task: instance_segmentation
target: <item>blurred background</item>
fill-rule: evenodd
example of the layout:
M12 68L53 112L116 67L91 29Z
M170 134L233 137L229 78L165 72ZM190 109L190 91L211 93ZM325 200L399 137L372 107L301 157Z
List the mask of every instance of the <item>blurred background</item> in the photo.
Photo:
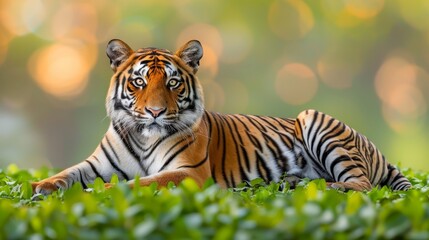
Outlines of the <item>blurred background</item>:
M204 48L204 55L198 75L205 90L206 108L213 111L294 117L302 110L312 108L325 112L345 122L373 140L391 162L418 170L429 170L429 1L383 0L305 1L297 0L233 1L161 0L127 1L76 0L72 1L44 0L0 0L0 169L13 162L22 168L35 168L43 166L63 168L80 162L93 152L110 123L105 113L104 102L112 71L105 53L105 46L111 38L121 38L134 49L151 46L175 50L190 39L200 39Z

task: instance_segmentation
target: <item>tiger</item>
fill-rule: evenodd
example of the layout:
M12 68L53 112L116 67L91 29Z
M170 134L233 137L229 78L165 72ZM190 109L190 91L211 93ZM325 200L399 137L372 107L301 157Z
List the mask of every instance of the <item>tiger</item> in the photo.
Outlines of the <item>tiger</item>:
M241 183L245 183L260 177L267 183L285 180L293 186L301 179L325 179L327 187L345 191L370 191L373 187L387 186L394 190L406 190L412 187L411 183L395 166L391 165L369 139L344 123L324 113L314 110L304 110L295 118L287 118L238 114L223 114L206 110L204 106L203 89L196 75L203 55L203 48L199 40L191 40L174 52L165 49L149 47L134 50L120 39L113 39L107 43L106 53L113 71L105 103L108 117L111 121L107 131L93 153L87 159L52 176L32 184L33 193L47 195L59 189L67 189L78 182L85 188L99 178L105 182L106 189L114 186L109 182L115 173L120 181L125 181L130 187L151 185L155 181L158 187L168 186L171 182L177 185L187 178L192 178L201 188L209 178L222 188L235 188Z

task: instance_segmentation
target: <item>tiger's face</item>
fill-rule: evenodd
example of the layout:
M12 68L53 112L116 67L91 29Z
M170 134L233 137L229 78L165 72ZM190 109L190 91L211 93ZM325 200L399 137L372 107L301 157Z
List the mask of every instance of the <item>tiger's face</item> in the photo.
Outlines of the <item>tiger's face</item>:
M135 130L147 137L161 137L171 135L177 132L186 133L191 133L200 121L204 111L202 89L195 75L197 71L202 54L201 44L195 40L191 41L186 44L174 54L166 50L153 48L145 48L134 51L121 40L111 40L107 48L107 54L110 59L111 65L114 72L106 100L106 106L108 115L114 124L121 124L124 128Z

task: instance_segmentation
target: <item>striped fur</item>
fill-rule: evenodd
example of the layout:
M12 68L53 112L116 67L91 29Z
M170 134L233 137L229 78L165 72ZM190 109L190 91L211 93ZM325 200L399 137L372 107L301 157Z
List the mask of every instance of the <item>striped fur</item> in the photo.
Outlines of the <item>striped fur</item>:
M188 176L201 185L209 178L213 178L221 187L234 187L239 183L261 177L267 182L278 181L285 173L292 179L307 177L311 179L322 178L326 179L328 186L338 189L364 191L378 185L382 186L386 185L395 190L405 190L411 187L410 182L393 166L386 161L384 157L371 141L348 126L326 114L311 110L304 111L295 118L281 118L234 114L228 115L204 111L203 92L196 75L203 48L198 41L190 41L174 54L166 50L147 48L134 51L120 40L113 40L108 45L107 52L114 72L106 100L106 108L111 121L109 128L95 151L88 159L49 178L33 183L33 188L36 193L48 194L59 188L68 189L74 182L79 182L85 187L99 177L107 183L114 173L121 179L129 180L131 187L135 184L146 185L156 182L163 187L170 182L179 183ZM141 177L137 184L133 180L136 175Z

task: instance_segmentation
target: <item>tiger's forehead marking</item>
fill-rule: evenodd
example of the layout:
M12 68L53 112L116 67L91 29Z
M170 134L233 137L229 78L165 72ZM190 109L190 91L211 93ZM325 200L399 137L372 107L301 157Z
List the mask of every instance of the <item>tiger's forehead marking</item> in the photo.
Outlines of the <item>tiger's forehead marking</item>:
M141 48L136 51L136 55L140 56L141 55L145 54L146 55L165 55L172 56L173 54L172 52L166 49L162 49L151 47L147 47L149 48Z
M135 63L132 68L133 74L131 75L143 76L147 82L148 77L149 79L151 74L155 72L159 72L166 77L179 76L177 68L172 60L173 54L169 51L165 49L151 48L140 48L135 53L135 57L139 59Z

